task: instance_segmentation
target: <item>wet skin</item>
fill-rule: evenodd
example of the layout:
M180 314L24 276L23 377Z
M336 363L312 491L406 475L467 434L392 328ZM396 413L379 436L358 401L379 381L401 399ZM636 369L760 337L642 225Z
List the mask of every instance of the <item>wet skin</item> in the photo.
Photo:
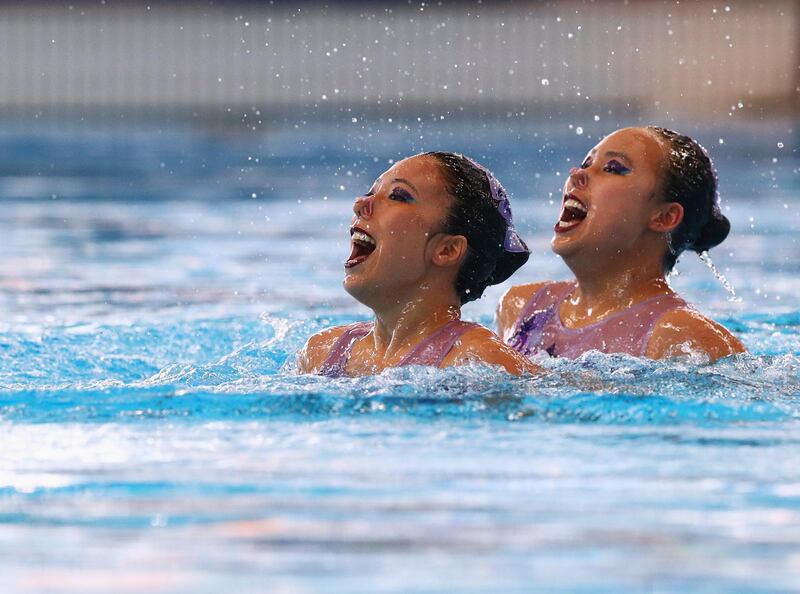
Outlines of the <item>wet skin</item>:
M559 232L557 224L551 243L552 249L572 267L596 267L599 260L606 262L605 266L634 254L641 259L654 247L665 249L663 234L652 229L651 220L663 206L657 195L662 177L663 148L650 133L629 129L610 135L593 148L578 167L572 169L565 183L562 204L568 196L580 201L587 211L584 219L565 231Z
M460 317L460 300L455 290L455 279L467 249L466 238L443 233L444 221L454 199L448 194L437 160L428 156L414 156L399 162L378 178L368 192L355 199L351 224L351 251L344 264L345 274L343 285L346 291L375 312L374 330L354 345L346 369L347 375L369 375L397 365L420 342L449 322ZM476 327L463 335L442 362L442 367L478 362L501 366L510 373L535 372L538 368L504 344L488 329ZM334 344L347 327L336 327L312 336L297 357L300 372L317 373Z
M551 243L553 251L562 257L574 274L579 287L561 304L558 313L565 328L582 328L651 297L673 293L664 275L663 260L667 246L667 234L681 223L684 212L680 204L667 202L661 197L666 158L665 147L650 131L640 128L621 129L606 137L590 151L579 167L573 168L565 183L562 207ZM711 360L744 351L743 346L727 329L687 307L668 313L659 319L648 343L646 356L657 359L678 356L693 352L705 354ZM513 334L516 322L526 303L545 283L515 286L504 295L497 309L498 334L507 339Z
M353 208L354 214L350 227L365 231L375 241L375 249L364 261L354 266L345 267L344 289L367 306L385 309L387 305L402 305L415 297L429 272L431 256L444 234L440 233L452 199L447 193L437 164L432 158L414 157L399 162L378 178L366 194L356 199Z

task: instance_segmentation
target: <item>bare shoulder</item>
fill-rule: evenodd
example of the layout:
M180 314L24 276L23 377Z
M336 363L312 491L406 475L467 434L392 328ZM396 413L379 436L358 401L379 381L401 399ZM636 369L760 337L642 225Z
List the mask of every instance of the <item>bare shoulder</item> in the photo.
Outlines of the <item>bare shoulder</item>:
M658 321L650 338L646 354L649 358L658 359L669 358L684 355L687 351L704 352L711 361L746 351L744 345L725 327L690 308L680 308L663 315Z
M479 362L502 366L505 370L514 375L520 375L524 373L535 374L543 373L543 369L533 363L525 357L501 341L498 336L488 329L481 326L477 326L465 333L457 342L448 354L442 364L443 367L457 365L462 365Z
M339 339L349 326L338 326L323 330L311 336L297 354L298 373L316 373L322 365L335 343Z
M513 286L507 290L501 298L498 305L496 313L496 325L498 333L503 339L507 339L513 330L518 319L526 305L530 300L541 288L549 283L549 281Z

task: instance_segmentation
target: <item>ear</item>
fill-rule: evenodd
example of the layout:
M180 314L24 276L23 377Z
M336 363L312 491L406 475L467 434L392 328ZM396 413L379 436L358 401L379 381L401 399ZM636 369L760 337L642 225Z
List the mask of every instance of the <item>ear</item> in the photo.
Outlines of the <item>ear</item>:
M654 231L662 233L667 233L672 231L678 227L682 221L684 216L684 209L681 204L674 202L664 204L660 205L658 209L654 212L650 219L649 228Z
M462 235L452 235L441 233L439 237L435 239L432 246L433 250L431 259L434 266L447 267L458 266L466 255L468 246L467 238Z

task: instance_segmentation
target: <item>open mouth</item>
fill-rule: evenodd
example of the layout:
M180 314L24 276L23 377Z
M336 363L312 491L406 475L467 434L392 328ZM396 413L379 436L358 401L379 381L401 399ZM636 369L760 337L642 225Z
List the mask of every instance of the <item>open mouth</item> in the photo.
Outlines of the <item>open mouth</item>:
M376 248L376 242L368 233L357 227L352 227L350 231L351 233L351 254L344 264L345 268L352 268L364 262L372 253Z
M589 209L578 198L571 194L565 196L560 218L555 226L555 232L565 232L573 229L579 225L586 217Z

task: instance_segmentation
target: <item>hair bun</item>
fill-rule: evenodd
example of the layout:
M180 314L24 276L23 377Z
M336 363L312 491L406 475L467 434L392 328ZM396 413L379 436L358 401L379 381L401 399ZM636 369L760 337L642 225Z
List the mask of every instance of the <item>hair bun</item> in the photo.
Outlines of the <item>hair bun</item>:
M489 285L498 284L508 279L518 269L527 262L530 256L530 252L512 252L504 251L498 260L493 271L488 280Z
M717 212L712 215L712 219L701 228L699 236L693 243L692 250L699 253L706 251L722 243L728 235L731 228L730 221L722 214Z

